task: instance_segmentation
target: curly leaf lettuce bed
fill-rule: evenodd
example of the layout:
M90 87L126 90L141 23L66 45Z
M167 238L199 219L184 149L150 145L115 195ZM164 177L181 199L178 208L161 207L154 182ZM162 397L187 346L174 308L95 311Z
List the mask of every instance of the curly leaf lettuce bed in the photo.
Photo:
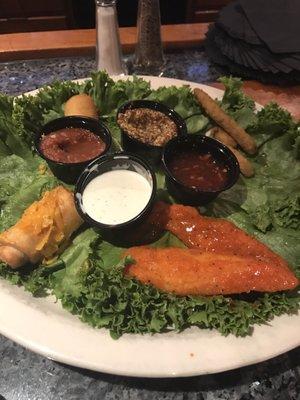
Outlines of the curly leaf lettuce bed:
M15 284L22 285L35 296L45 295L50 292L54 293L66 309L94 327L107 327L115 339L125 333L152 333L173 330L180 331L193 325L203 328L215 328L225 335L230 333L241 336L251 333L254 324L261 324L283 313L297 312L300 297L298 291L256 295L197 297L180 297L158 291L154 287L141 284L123 276L124 265L130 260L122 260L122 250L102 241L98 233L90 228L78 233L73 242L60 257L37 267L27 266L17 272L0 263L0 275ZM57 82L40 90L37 96L14 98L0 95L0 204L1 210L0 231L4 230L16 222L26 207L39 198L46 191L60 183L48 172L46 165L32 151L32 137L45 122L63 115L64 103L71 95L82 92L89 93L94 99L101 114L101 118L109 127L113 135L115 147L119 148L119 131L115 121L116 109L124 102L131 99L147 98L160 101L175 109L184 118L191 116L187 121L189 133L204 132L210 125L210 121L202 113L188 86L163 88L152 91L148 83L140 79L114 82L103 72L92 74L92 79L84 84ZM299 153L300 143L299 126L292 119L289 113L271 103L256 114L254 107L254 102L241 93L241 80L223 77L226 90L220 105L257 139L259 154L252 159L256 172L255 177L250 179L241 178L233 188L222 195L205 210L205 214L229 219L283 256L299 275L300 181ZM160 247L183 246L182 242L167 232L154 246ZM162 175L158 172L161 196L168 197L164 191Z

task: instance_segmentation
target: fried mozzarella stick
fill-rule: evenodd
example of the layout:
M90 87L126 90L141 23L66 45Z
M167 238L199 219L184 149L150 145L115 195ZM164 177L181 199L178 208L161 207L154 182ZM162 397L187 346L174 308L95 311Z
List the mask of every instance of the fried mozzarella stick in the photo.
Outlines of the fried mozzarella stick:
M249 177L253 176L254 174L254 169L250 161L241 153L236 149L237 145L237 143L223 130L220 128L216 127L211 130L212 137L219 141L228 147L233 153L236 157L238 161L240 169L240 171L244 176Z
M161 290L179 295L211 295L247 293L251 291L270 292L293 289L298 285L298 281L291 271L267 261L262 261L252 257L245 257L236 255L218 254L211 252L205 252L195 249L165 248L157 249L145 247L134 247L127 250L125 255L130 255L136 262L126 268L126 274L135 278L145 284L151 284Z
M208 115L232 137L240 146L246 153L253 154L255 153L257 149L255 141L251 137L245 130L236 123L234 119L227 115L222 109L209 95L199 88L194 88L194 94L197 100Z
M45 193L41 200L35 202L27 208L18 222L12 227L0 234L0 260L6 262L11 268L18 268L29 262L34 264L41 261L45 258L49 258L55 255L59 250L60 246L68 240L73 232L83 223L77 212L74 203L73 194L62 186L59 186L54 189Z
M232 146L230 147L236 148L237 147L237 143L229 134L219 127L214 127L211 131L212 137L216 139L227 146Z
M240 169L240 172L246 177L252 177L254 174L254 169L252 164L247 158L243 156L243 154L236 149L230 146L228 146L229 148L236 157L238 161Z

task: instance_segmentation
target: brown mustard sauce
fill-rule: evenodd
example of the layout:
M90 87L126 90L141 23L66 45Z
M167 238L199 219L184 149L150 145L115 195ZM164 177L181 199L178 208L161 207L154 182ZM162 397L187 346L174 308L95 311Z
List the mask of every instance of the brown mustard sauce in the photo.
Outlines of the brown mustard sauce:
M162 112L146 108L138 108L134 109L129 109L118 115L118 123L129 136L146 144L157 146L163 146L171 139L177 135L177 127L174 121Z

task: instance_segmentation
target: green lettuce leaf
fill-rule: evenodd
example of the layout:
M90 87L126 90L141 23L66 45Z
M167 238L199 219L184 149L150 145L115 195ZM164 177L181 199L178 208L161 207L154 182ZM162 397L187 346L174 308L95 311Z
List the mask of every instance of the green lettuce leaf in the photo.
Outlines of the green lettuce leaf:
M150 84L142 79L134 76L132 80L125 81L121 80L114 82L105 71L92 73L91 81L88 81L85 86L84 91L92 97L100 113L100 116L109 116L112 112L116 113L117 109L125 102L131 100L145 98L150 92Z
M295 123L294 122L290 113L280 107L277 103L272 102L268 104L257 113L257 118L254 124L249 128L249 132L255 134L259 145L269 139L286 133L289 129L293 129Z
M60 298L66 295L71 295L78 298L82 292L82 287L86 276L90 267L89 259L91 254L92 254L94 242L98 239L97 233L92 229L87 229L76 237L72 243L59 258L65 266L65 268L53 273L51 277L51 286L55 295Z
M80 93L83 89L83 85L73 82L60 82L56 81L49 85L42 87L35 96L29 95L24 95L15 99L15 102L12 114L12 120L18 128L17 133L20 138L30 146L32 146L34 135L39 132L43 125L50 121L50 120L64 116L64 103L73 95Z
M255 111L255 102L249 97L243 93L242 88L242 81L240 78L226 77L222 77L218 80L225 85L225 91L221 103L221 107L230 115L235 119L237 123L245 129L247 129L256 123L257 117Z
M167 87L161 87L156 90L153 90L147 98L148 100L157 101L162 103L174 110L183 118L186 119L187 127L189 133L203 132L208 129L209 123L209 119L204 115L191 90L189 86L185 85L179 88L175 86Z

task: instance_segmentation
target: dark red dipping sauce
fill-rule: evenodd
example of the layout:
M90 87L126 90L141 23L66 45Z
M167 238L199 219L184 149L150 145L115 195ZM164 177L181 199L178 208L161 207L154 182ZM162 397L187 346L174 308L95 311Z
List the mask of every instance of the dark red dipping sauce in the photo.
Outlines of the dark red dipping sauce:
M40 151L49 159L57 162L68 163L77 163L87 161L101 155L105 151L106 145L102 139L90 131L82 128L77 128L71 127L58 130L42 137L40 144Z
M186 186L190 187L190 188L208 191L220 190L225 187L228 180L228 171L227 167L216 160L213 157L210 153L200 154L193 150L185 152L179 153L170 161L168 167L174 177L180 182Z

